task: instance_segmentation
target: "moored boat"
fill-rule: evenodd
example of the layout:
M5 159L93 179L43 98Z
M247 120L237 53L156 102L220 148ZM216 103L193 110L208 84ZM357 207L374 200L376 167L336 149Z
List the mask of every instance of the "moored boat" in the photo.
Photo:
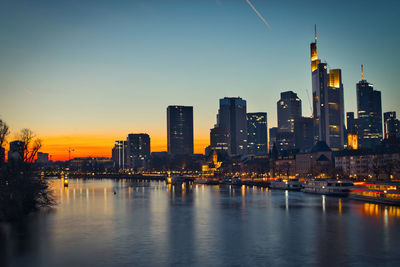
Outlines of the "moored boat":
M350 193L350 189L353 187L353 183L349 181L336 180L320 179L314 179L310 180L306 180L301 191L307 193L322 194L327 195L342 196L346 196Z
M351 188L351 192L350 197L352 199L370 202L383 204L394 205L400 205L400 182L368 182Z
M301 190L302 186L302 183L297 179L287 179L289 180L283 179L277 179L270 182L270 186L269 187L273 189L292 190Z

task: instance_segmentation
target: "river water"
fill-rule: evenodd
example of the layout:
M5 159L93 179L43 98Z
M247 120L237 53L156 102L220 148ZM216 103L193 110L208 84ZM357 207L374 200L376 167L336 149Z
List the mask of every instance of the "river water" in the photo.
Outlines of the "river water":
M50 180L50 186L58 204L50 211L36 213L23 223L0 225L0 266L202 266L339 266L400 266L400 208L354 201L348 199L253 187L239 187L198 185L168 186L163 182L151 182L147 181L70 179L68 188L64 188L61 180Z

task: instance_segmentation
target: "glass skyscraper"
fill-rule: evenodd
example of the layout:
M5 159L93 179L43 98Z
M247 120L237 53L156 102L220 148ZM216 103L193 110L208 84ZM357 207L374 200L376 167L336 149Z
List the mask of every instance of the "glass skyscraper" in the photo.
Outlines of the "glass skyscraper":
M168 153L171 155L192 155L193 153L193 114L193 106L167 106L167 139Z
M259 113L247 113L247 144L248 149L247 153L250 155L267 155L268 144L267 117L267 113Z

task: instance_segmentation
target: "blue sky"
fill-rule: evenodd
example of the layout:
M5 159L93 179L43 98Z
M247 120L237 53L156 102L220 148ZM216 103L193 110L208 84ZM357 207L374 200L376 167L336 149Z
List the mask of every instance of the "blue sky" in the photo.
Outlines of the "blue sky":
M215 121L219 98L226 96L240 96L246 99L249 112L268 112L269 127L276 125L276 105L281 91L290 90L297 92L303 103L303 115L311 115L306 90L311 91L311 79L309 55L309 43L313 41L314 24L317 24L319 57L333 68L342 68L346 111L356 111L355 85L360 79L360 64L364 64L365 78L382 92L383 111L399 110L400 93L398 84L400 35L398 34L400 5L397 1L273 1L252 0L253 4L271 26L271 30L262 22L245 0L157 1L8 1L0 0L0 116L9 123L14 131L27 126L43 136L56 135L92 134L122 137L131 132L146 132L163 143L166 138L166 107L171 104L194 105L195 139L206 139Z

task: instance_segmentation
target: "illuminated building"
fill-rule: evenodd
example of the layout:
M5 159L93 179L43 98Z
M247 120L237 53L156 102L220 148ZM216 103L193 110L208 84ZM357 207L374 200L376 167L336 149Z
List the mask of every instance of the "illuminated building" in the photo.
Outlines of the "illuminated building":
M211 160L207 161L206 163L202 165L202 171L205 176L210 176L214 175L215 171L216 171L221 167L222 163L223 162L218 161L218 155L216 150L214 150L212 156Z
M248 149L247 153L250 155L266 155L267 153L268 140L267 123L267 113L247 113L247 144Z
M384 115L384 137L387 139L399 138L400 136L400 122L396 117L396 112L392 111L394 112L385 112Z
M315 141L324 141L334 150L339 150L343 148L344 144L344 110L343 87L341 73L341 69L332 69L328 71L326 63L322 63L318 58L317 49L317 37L315 32L315 42L311 43L310 47L311 51L312 88L313 100L314 135Z
M358 136L357 134L349 133L347 135L348 139L347 142L347 146L349 149L356 150L358 149Z
M120 169L124 169L126 168L127 156L127 142L125 141L115 141L114 146L114 147L112 150L112 159L114 163L116 168Z
M362 80L356 84L357 92L357 98L358 120L357 118L358 125L358 129L357 131L359 139L359 143L360 147L365 148L373 148L374 146L379 144L382 139L382 117L381 96L381 92L373 89L373 85L364 80L363 73L363 68L362 70Z
M298 98L297 94L291 91L281 92L281 99L277 103L278 128L279 132L294 132L294 121L302 116L302 111L301 102L300 98Z
M214 151L219 151L227 154L228 155L230 154L229 145L229 139L230 141L228 130L224 128L220 127L215 127L210 130L210 145L208 149L209 151L207 152Z
M220 105L217 117L217 127L220 127L226 129L229 135L229 151L230 155L247 155L247 128L246 105L246 101L239 97L225 97L219 101Z
M193 155L193 106L167 106L167 143L168 153L171 155Z
M141 134L129 134L127 138L127 166L133 169L146 168L150 157L150 138L148 134L139 133Z

